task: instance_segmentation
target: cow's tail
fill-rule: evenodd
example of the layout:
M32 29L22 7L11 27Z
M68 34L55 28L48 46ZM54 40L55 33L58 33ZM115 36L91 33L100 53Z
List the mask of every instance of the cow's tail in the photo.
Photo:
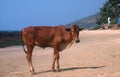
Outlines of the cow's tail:
M25 46L23 41L22 32L23 32L22 30L20 34L21 36L22 44L24 52L27 54L27 49L26 51Z

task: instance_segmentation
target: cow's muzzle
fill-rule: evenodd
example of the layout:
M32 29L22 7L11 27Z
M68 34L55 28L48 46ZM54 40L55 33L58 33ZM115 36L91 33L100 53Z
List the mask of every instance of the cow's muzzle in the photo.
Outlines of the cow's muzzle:
M76 43L79 43L81 41L78 39L77 38Z

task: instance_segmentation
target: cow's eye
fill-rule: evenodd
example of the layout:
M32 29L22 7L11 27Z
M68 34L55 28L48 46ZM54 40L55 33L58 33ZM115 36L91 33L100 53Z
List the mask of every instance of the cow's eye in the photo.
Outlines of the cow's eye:
M70 31L73 32L74 32L74 30Z
M75 35L75 31L72 31L72 34Z

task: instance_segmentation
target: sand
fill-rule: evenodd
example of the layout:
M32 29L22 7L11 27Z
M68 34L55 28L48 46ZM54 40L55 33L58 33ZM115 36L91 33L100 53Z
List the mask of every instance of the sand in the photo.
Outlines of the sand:
M0 77L120 77L120 30L101 30L87 31L88 30L80 32L80 43L74 43L70 48L63 50L65 51L60 52L60 64L61 72L52 72L51 69L53 58L53 49L51 48L46 48L44 49L37 47L34 48L32 59L33 59L33 63L36 73L35 75L31 75L31 74L29 71L29 69L27 61L25 56L26 56L23 50L22 46L16 46L4 48L0 48Z

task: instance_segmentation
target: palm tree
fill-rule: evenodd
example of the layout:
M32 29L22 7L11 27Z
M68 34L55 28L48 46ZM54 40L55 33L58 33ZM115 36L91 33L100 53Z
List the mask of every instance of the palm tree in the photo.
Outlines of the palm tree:
M117 17L118 17L120 13L120 7L117 5L120 4L120 0L109 0L110 8L111 10L112 8L112 11L116 18Z
M99 21L99 24L102 23L100 24L107 23L107 18L110 17L113 19L111 20L116 20L119 16L120 18L120 5L119 7L120 3L120 0L108 0L104 5L101 9L100 7L100 18L98 18L97 24Z

